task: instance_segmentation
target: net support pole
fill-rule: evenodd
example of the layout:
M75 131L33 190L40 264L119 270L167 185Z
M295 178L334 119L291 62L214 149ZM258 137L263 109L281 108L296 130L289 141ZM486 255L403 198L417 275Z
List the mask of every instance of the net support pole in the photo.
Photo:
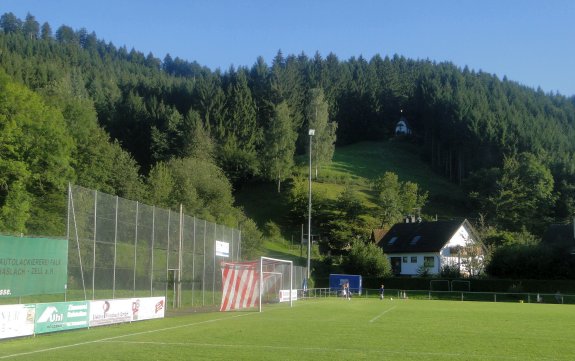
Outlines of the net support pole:
M150 297L154 296L153 295L153 284L154 266L154 262L155 230L155 206L153 206L152 209L152 215L151 246L151 250L150 248L151 256L151 260L150 279Z
M195 263L196 241L196 217L193 217L193 233L192 242L193 240L192 249L192 267L191 276L192 282L191 286L192 290L191 297L191 302L193 306L194 304L195 282L196 281L195 276L196 278L195 269Z
M259 312L262 312L262 306L263 286L263 257L260 257L259 274L259 295L258 299L259 307Z
M293 299L292 295L293 289L293 264L290 260L290 278L289 282L290 286L289 291L290 303L290 307L293 307Z
M182 274L183 264L182 266L183 258L183 235L184 223L183 208L183 204L180 204L179 225L179 231L178 262L178 266L177 289L177 307L181 307L181 293L182 289L181 286Z
M113 277L113 281L112 298L115 299L116 281L117 256L117 251L118 229L118 214L119 202L119 198L120 197L116 196L115 215L114 237L114 260Z
M97 224L97 205L98 193L96 189L94 192L94 220L93 243L93 250L92 277L92 300L95 300L95 284L96 262L96 254Z
M136 209L135 224L134 251L134 257L133 278L133 297L137 296L136 295L136 288L137 266L137 258L138 236L138 232L139 210L139 202L136 202Z
M208 221L204 220L204 224L203 245L203 260L202 281L202 306L206 305L205 304L205 295L206 289L205 291L206 271L206 238L207 222Z
M170 248L170 228L171 214L171 210L168 209L168 222L166 238L167 240L166 261L166 268L165 272L166 276L165 290L166 298L166 304L168 304L167 297L168 293L169 281L169 269L170 261L169 263L170 257L169 258Z
M87 300L86 289L84 277L84 273L82 259L81 250L79 240L78 228L77 224L76 215L74 204L73 194L71 184L69 184L69 202L70 210L68 211L72 213L75 235L79 262L82 285L84 296L84 300ZM67 293L68 288L67 286L66 291Z

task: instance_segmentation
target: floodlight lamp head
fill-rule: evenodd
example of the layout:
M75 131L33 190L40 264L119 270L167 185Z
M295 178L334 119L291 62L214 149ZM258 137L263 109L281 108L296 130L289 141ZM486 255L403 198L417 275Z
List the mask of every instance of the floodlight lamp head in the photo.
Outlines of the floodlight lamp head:
M315 130L313 129L309 129L309 136L314 136L315 134Z

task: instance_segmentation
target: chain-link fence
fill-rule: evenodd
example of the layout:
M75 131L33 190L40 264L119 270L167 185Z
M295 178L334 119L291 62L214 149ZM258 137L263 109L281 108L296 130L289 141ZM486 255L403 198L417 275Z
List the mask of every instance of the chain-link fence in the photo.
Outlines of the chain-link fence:
M228 254L226 260L237 261L241 259L241 234L239 230L185 215L181 212L167 210L76 186L69 186L68 220L69 258L67 299L92 299L153 296L166 296L171 306L206 306L220 304L221 278L219 263L223 256L217 255L216 246L223 247L220 254Z

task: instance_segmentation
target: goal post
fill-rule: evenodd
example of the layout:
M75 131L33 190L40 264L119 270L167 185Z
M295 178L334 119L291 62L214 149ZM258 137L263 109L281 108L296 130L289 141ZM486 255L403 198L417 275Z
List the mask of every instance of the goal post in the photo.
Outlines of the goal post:
M262 312L262 303L272 303L289 301L289 306L293 307L293 300L297 295L297 291L293 289L293 263L292 261L266 257L260 257L259 272L260 279L259 282L259 312Z

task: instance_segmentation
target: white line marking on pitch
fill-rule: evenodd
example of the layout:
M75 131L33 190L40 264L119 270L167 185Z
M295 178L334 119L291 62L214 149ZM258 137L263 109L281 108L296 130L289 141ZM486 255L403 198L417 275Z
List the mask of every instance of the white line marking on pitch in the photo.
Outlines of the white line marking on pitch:
M420 356L439 356L460 358L464 357L482 360L494 359L509 360L521 360L523 356L507 355L493 355L444 352L425 352L398 350L364 349L346 348L305 347L297 346L262 345L248 344L233 344L211 343L179 342L136 341L125 341L120 340L116 341L103 341L112 343L135 344L161 346L183 346L187 347L191 346L213 348L220 348L224 347L231 348L272 349L270 350L298 350L306 352L335 353L343 352L349 354L349 353L358 352L362 353L395 355L396 354ZM546 357L537 359L543 361L554 361L557 359L545 358Z
M369 323L372 323L385 314L390 311L396 308L398 306L394 306L384 311L375 317L370 320Z
M46 352L75 347L96 343L103 342L107 342L118 339L133 336L152 333L172 330L182 328L225 320L256 314L260 313L246 313L232 316L209 320L201 321L193 323L175 326L153 330L138 332L105 338L97 340L89 341L73 344L66 345L43 349L33 351L1 356L0 355L0 359L6 359L16 357L24 356Z

